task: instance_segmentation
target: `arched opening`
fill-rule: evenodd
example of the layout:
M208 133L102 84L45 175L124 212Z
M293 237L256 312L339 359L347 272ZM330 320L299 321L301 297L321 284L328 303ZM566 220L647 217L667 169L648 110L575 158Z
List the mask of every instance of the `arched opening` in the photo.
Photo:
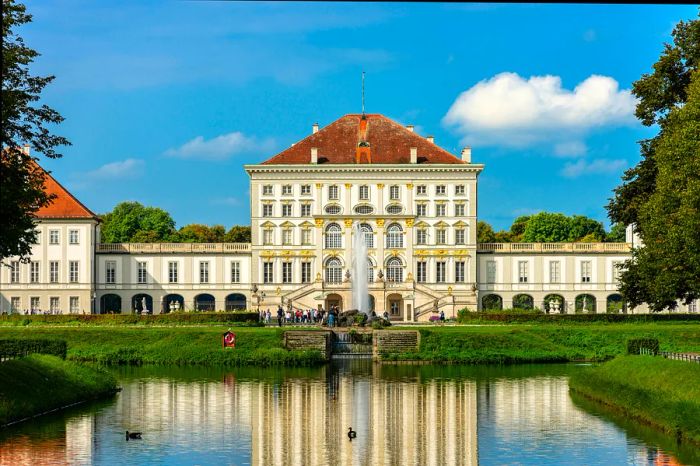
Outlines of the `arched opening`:
M395 223L387 226L387 231L386 248L403 248L403 233L400 225Z
M247 307L247 303L246 296L242 294L238 293L233 293L226 296L225 303L225 311L245 310Z
M549 294L544 297L544 304L543 302L544 311L549 314L551 313L553 314L566 313L566 303L564 297L558 294Z
M214 296L204 293L206 294L200 294L195 297L195 311L216 311L216 305Z
M503 301L501 296L494 294L487 294L482 299L482 310L486 311L501 310L503 309Z
M626 304L621 294L612 294L607 297L606 304L606 313L619 314L621 313L626 314L627 312Z
M398 319L402 318L403 312L403 297L399 294L391 294L386 297L387 304L387 308L389 315L390 319Z
M575 313L596 313L596 301L595 297L589 294L580 294L575 299Z
M371 294L369 294L369 312L375 311L375 297Z
M374 281L374 274L375 266L372 258L368 257L367 264L367 279L368 283L373 283Z
M340 311L344 310L343 309L343 302L342 298L339 294L333 293L326 296L325 302L325 310L329 312L332 308L336 308Z
M403 282L403 264L401 259L397 257L392 257L387 262L387 282Z
M132 297L131 304L131 309L136 313L153 313L153 300L151 296L147 294L137 294Z
M342 283L342 265L340 259L334 257L326 260L325 273L325 279L326 283L335 284Z
M365 223L360 224L360 229L364 236L365 243L367 248L374 248L374 236L373 231L371 225Z
M513 297L513 302L512 306L514 309L531 310L534 308L534 301L533 297L527 294L518 294Z
M336 223L332 223L327 226L326 230L325 239L325 249L342 249L342 230L340 226Z
M162 313L167 313L181 311L185 311L185 306L184 297L178 294L169 294L164 297L162 305Z
M120 296L115 294L107 294L100 297L100 313L105 314L120 314L122 311L122 300Z

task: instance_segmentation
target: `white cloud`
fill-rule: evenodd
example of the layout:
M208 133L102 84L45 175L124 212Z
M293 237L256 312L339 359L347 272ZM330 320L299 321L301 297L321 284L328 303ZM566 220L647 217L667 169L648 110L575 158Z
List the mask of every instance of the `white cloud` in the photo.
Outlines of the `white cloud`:
M272 139L259 140L254 137L247 136L238 131L218 136L212 139L206 140L202 136L198 136L177 148L171 148L164 152L166 156L188 159L221 160L226 159L237 154L244 154L260 152L269 152L273 150L275 145Z
M576 157L585 155L587 151L587 147L583 142L579 141L569 141L555 144L554 149L554 154L558 156L565 157Z
M144 160L129 158L122 161L119 161L106 164L94 170L85 173L84 178L88 179L115 179L127 177L135 177L143 175L145 164Z
M555 144L568 144L564 148L581 148L581 139L592 129L605 126L628 125L636 122L633 115L636 102L629 89L620 90L617 81L611 77L592 75L580 83L573 90L563 89L560 77L551 75L535 76L525 79L515 73L505 72L478 83L459 95L443 119L443 124L454 128L462 137L462 143L473 145L503 145L513 147L524 147L542 143Z
M627 165L627 161L620 159L596 159L589 161L581 159L573 163L567 163L564 167L561 172L562 175L569 178L575 178L584 175L602 174L601 175L620 173Z

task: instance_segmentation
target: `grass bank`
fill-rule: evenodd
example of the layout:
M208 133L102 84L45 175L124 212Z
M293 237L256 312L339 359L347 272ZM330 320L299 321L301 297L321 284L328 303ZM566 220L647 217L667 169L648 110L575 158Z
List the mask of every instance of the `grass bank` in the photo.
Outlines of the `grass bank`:
M387 360L421 360L439 363L471 364L534 363L538 362L603 361L626 353L626 341L631 338L658 338L662 351L700 351L700 325L694 323L602 324L555 325L498 325L492 326L419 328L421 336L419 351L387 355Z
M90 326L77 328L40 326L35 328L19 327L0 327L0 338L41 338L65 340L68 344L67 359L77 361L86 361L104 364L164 364L187 365L209 365L306 366L324 363L322 354L317 351L289 351L283 348L283 329L254 327L242 328L231 327L237 336L236 349L222 349L221 334L230 327L222 326L161 328L155 327L106 327Z
M116 390L116 382L113 376L102 370L62 359L55 356L34 354L29 356L0 363L0 426L80 402L101 398L113 394Z
M599 366L575 373L570 380L570 387L572 391L585 397L601 403L627 416L655 427L681 440L700 445L700 365L650 356L622 356Z

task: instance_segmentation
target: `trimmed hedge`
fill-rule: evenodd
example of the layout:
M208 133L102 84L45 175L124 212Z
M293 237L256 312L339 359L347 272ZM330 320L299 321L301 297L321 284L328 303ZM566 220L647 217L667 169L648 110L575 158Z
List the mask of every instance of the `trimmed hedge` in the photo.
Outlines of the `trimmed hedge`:
M650 350L651 354L655 355L659 353L659 340L654 338L636 338L634 339L629 339L627 342L627 354L634 355L640 355L640 349Z
M67 342L63 340L39 339L0 339L0 359L20 357L24 357L36 353L52 355L65 359L67 352Z
M549 323L631 323L674 322L700 322L700 314L671 313L665 314L609 314L605 313L585 314L547 314L533 311L525 312L504 312L484 311L474 312L462 308L458 313L457 323L490 322L517 323L526 323L530 322Z
M77 314L51 315L0 315L0 326L23 326L35 324L82 325L176 325L222 323L236 323L237 327L242 323L258 325L259 321L259 316L257 312L245 312L196 312L147 315L129 314L89 314L85 315Z

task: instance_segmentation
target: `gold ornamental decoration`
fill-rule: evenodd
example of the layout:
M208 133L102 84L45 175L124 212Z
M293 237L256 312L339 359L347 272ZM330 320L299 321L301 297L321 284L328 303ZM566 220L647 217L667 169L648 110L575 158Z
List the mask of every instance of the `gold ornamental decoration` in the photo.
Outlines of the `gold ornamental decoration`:
M352 219L351 219L347 218L349 219L344 219L344 223L346 228L351 228L352 226Z
M384 188L384 184L380 183L378 185L377 183L377 188L380 190Z
M351 189L352 185L353 184L347 183L345 184L345 188L350 189Z
M321 183L316 183L316 187L317 189L321 189L323 186L323 184Z
M384 219L382 219L378 218L377 220L376 218L376 223L377 227L383 227L385 222Z
M316 218L315 221L316 227L321 228L323 227L324 221L324 220L320 218Z
M414 186L413 183L407 183L407 185L406 186L408 190L412 190Z
M406 219L406 225L408 228L412 228L414 224L414 219L408 218L410 219Z

